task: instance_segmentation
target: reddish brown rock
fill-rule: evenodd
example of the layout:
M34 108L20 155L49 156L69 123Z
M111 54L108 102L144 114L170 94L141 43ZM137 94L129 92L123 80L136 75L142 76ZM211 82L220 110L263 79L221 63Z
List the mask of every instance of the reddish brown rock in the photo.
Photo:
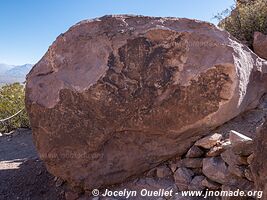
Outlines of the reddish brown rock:
M178 168L176 172L175 171L174 176L175 182L177 186L180 191L188 190L188 186L189 187L191 182L194 175L193 171L189 169L182 167L180 168Z
M211 148L206 154L207 157L214 157L218 156L226 150L230 148L231 148L231 143L228 138L227 140L221 141L218 145Z
M203 161L203 174L211 180L221 184L227 183L228 182L229 172L227 169L226 163L219 157L213 157L209 158L204 158Z
M232 145L235 145L241 143L252 141L252 139L236 131L232 130L231 130L229 134L229 139Z
M188 150L188 151L186 155L187 158L196 158L201 157L204 153L200 148L194 145Z
M194 144L197 146L199 146L203 148L208 149L212 148L214 146L219 143L222 137L222 135L217 133L211 135L209 135L199 140Z
M186 158L181 160L177 163L179 167L194 168L201 168L202 166L203 159L201 158Z
M245 167L236 165L231 165L228 167L228 171L233 174L237 176L243 178L241 177L245 177Z
M254 157L251 163L251 169L252 175L251 179L253 178L254 181L256 186L256 190L263 191L263 195L262 199L267 199L267 158L266 154L267 150L267 121L265 121L265 122L257 136L255 140L254 147ZM249 175L247 171L247 176L251 176Z
M157 167L156 170L156 174L158 178L162 178L172 175L172 172L171 171L167 166L163 165L164 166Z
M254 52L262 58L266 59L267 61L267 35L265 35L259 32L255 32L254 34L253 47Z
M235 151L234 153L233 148L229 149L228 149L221 154L222 159L229 165L248 165L247 158L248 157L237 155L239 154L235 154Z
M83 21L72 27L65 33L60 35L40 61L36 64L27 77L26 94L26 104L32 126L35 143L41 157L45 162L48 169L51 173L67 181L73 185L88 190L122 182L128 178L142 173L175 155L184 155L194 141L208 130L226 122L240 113L257 105L260 97L266 90L265 64L246 47L239 43L226 32L218 29L212 24L187 19L167 18L159 18L135 16L106 16L98 19Z
M254 146L253 141L245 141L240 143L239 143L232 146L231 145L231 150L233 153L242 157L246 157L250 156L253 152L253 150Z
M211 157L215 157L220 155L225 149L221 146L215 146L211 148L206 154L206 156Z

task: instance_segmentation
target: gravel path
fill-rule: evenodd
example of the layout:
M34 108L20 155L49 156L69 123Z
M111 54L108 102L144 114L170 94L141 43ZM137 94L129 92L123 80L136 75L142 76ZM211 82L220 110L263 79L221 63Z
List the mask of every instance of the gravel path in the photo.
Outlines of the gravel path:
M26 129L19 129L12 133L6 134L0 136L0 200L40 200L44 199L51 200L59 200L64 199L64 193L62 187L56 187L56 183L54 180L55 178L47 172L43 164L39 159L32 141L31 131Z

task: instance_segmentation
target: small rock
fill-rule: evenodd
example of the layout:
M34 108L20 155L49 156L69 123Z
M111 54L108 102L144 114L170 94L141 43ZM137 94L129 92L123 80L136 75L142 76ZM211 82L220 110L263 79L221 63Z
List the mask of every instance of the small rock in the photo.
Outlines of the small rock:
M249 157L248 155L247 161L249 165L251 164L255 156L255 154L253 152Z
M199 140L194 144L197 146L202 147L206 149L209 149L217 144L218 144L222 137L222 135L217 133L210 135L203 138Z
M233 145L247 141L252 141L252 139L236 131L232 130L231 130L229 134L229 138L232 145Z
M200 191L205 189L205 187L200 183L206 178L203 176L195 176L192 180L188 188L189 190L193 190Z
M227 139L225 140L220 142L220 144L223 148L227 149L227 148L231 147L231 143L229 139Z
M201 185L211 190L219 190L221 186L221 185L208 179L209 178L204 178L206 179L202 180L201 184L203 184Z
M200 148L194 145L188 150L188 151L185 157L190 158L196 158L201 157L204 153Z
M246 178L250 181L254 181L251 171L249 169L245 169L245 172L244 173Z
M210 179L218 183L224 184L227 180L227 176L229 175L226 164L220 157L213 157L209 158L204 158L203 161L203 174Z
M156 170L156 174L158 178L162 178L172 175L172 173L170 169L166 166L165 165L163 166L157 167Z
M179 165L183 167L190 168L201 168L202 166L203 159L201 158L186 158L179 161L180 164Z
M221 142L220 143L220 144L211 148L206 154L206 156L210 157L214 157L218 156L227 149L231 147L231 143L230 140L226 140Z
M222 146L215 146L211 148L206 154L206 156L211 157L215 157L221 154L224 150Z
M231 149L228 149L221 154L222 159L229 165L245 165L249 164L247 162L247 157L241 156L236 154L232 151L232 147Z
M182 167L180 168L178 168L174 174L174 176L175 182L177 186L180 191L188 190L188 187L190 183L192 180L192 178L194 175L193 171L189 169Z
M246 156L246 157L252 154L253 152L253 141L244 141L246 142L239 143L232 146L231 148L234 153L241 156Z
M241 166L234 165L230 165L228 168L228 170L230 173L242 178L243 177L245 177L245 168Z

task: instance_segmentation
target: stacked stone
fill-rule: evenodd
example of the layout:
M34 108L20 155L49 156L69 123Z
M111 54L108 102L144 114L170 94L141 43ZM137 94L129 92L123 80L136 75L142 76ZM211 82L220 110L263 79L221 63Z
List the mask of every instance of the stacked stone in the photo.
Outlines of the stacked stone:
M232 130L225 139L221 134L215 133L207 136L197 141L193 145L182 158L177 158L174 160L168 162L168 165L163 165L149 172L154 172L160 178L172 175L175 181L175 183L179 191L190 190L229 190L233 191L238 189L244 191L253 190L254 186L253 179L250 168L250 165L254 157L253 150L252 139L244 135Z

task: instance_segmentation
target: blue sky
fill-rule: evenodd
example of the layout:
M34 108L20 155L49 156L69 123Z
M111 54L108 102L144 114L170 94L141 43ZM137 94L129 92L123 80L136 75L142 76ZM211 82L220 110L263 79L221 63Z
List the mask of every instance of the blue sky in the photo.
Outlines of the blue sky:
M234 4L234 0L0 0L0 63L15 64L36 63L44 54L47 50L49 46L59 34L64 32L71 26L84 19L99 17L108 14L137 14L155 16L170 16L191 18L218 23L212 18L216 13L220 12Z

